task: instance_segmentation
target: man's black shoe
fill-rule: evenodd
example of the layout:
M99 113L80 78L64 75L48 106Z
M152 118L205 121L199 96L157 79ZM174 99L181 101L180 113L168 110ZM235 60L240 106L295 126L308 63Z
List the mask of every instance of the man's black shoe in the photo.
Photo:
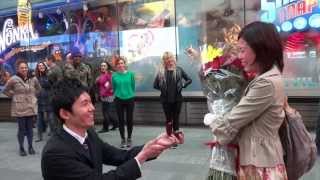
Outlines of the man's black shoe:
M117 126L113 126L110 130L112 131L117 129L118 127Z

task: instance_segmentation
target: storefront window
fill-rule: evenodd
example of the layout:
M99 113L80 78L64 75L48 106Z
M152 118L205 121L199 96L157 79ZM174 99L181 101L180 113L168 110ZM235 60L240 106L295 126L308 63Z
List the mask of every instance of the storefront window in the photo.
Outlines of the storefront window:
M37 63L44 60L49 55L53 55L57 61L64 61L71 47L78 47L84 56L85 61L93 65L94 73L96 70L95 66L103 59L109 59L114 54L119 53L118 32L118 23L116 3L111 4L106 1L103 3L100 1L79 1L71 0L67 1L63 0L55 0L51 1L32 1L32 14L30 32L23 34L21 29L18 25L17 14L17 4L13 8L8 3L8 9L0 11L3 15L0 20L0 24L2 28L2 32L1 43L6 45L1 49L0 55L1 59L1 72L7 72L11 75L15 74L15 70L14 65L17 58L22 57L27 58L29 66L33 70ZM12 32L22 33L21 37L15 37ZM5 43L7 38L10 43ZM13 14L8 17L7 14Z
M159 0L157 1L138 1L119 3L118 8L120 23L120 30L119 34L120 44L120 55L126 57L129 65L129 69L135 72L136 80L136 90L145 94L148 92L154 92L153 83L160 61L162 54L166 51L170 51L176 55L176 36L175 21L174 0Z
M93 6L88 3L85 3L82 8L73 10L69 12L69 32L70 38L69 47L78 47L85 54L88 59L104 58L105 57L111 56L118 51L118 22L117 15L116 4L108 4L100 6Z
M275 23L283 39L285 68L284 73L286 90L289 96L320 96L319 26L320 12L318 1L312 0L283 1L279 0L197 0L138 0L134 1L126 0L92 0L88 1L78 0L33 0L32 5L32 26L28 35L9 44L3 45L3 41L0 47L1 74L6 71L11 75L15 73L14 64L19 55L27 57L31 68L35 67L36 63L42 60L47 56L53 54L59 62L64 60L71 47L77 46L84 55L86 61L95 67L102 59L108 59L117 54L127 57L130 70L136 72L137 82L137 92L155 94L152 84L163 53L169 51L177 55L178 64L192 77L193 83L184 91L193 95L202 95L198 72L204 60L192 59L185 54L185 50L191 47L201 52L209 46L216 48L230 42L230 37L236 38L236 33L243 25L256 20L260 20ZM17 16L17 4L10 3L0 4L4 9L0 10L0 25L2 30L2 41L5 37L3 32L18 27ZM13 25L4 24L8 19L12 19Z
M241 3L244 3L245 11L243 11L245 19L244 17L245 24L247 24L254 21L260 20L261 0L245 0L245 1Z
M179 46L178 55L179 65L183 66L188 74L190 74L193 80L192 84L188 90L193 95L202 95L200 81L198 76L200 68L200 65L206 63L203 61L211 61L214 59L196 58L198 59L189 58L186 54L186 49L190 47L194 48L200 53L205 53L210 45L214 49L220 48L229 43L227 39L232 35L234 40L236 41L236 35L232 32L236 29L239 30L244 23L243 1L217 0L218 1L206 0L193 1L191 0L176 0L176 9L178 40L178 48Z

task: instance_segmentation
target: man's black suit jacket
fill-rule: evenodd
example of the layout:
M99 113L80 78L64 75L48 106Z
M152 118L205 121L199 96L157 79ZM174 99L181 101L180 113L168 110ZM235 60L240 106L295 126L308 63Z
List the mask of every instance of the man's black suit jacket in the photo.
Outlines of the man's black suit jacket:
M64 130L62 129L52 136L43 149L41 163L42 174L45 180L134 180L141 177L140 169L134 157L142 150L142 146L132 148L131 150L122 150L103 142L93 130L88 130L89 145L91 157L88 156L83 147L78 141ZM117 168L106 173L102 173L102 164L116 166Z

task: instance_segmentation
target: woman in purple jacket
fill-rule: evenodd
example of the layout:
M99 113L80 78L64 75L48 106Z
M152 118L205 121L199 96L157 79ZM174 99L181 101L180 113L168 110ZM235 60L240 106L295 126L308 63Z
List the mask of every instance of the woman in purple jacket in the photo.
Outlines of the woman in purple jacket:
M106 62L102 62L100 66L100 74L98 78L96 80L96 84L99 90L99 96L102 103L103 121L103 126L101 130L99 132L101 133L110 131L109 130L109 122L111 122L113 126L110 130L115 130L118 126L116 118L111 114L111 106L114 99L112 85L112 81L111 83L112 77L112 72L110 71L110 67L108 63Z

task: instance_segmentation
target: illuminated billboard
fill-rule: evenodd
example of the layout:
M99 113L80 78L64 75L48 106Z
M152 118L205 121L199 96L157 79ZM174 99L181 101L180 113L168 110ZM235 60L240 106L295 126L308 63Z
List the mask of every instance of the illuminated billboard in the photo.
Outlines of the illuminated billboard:
M283 74L285 79L285 86L289 96L320 96L320 64L319 60L320 50L320 5L318 0L261 0L261 8L260 19L263 21L273 23L277 28L281 35L284 47L284 60L285 66Z
M320 28L320 15L319 0L276 0L272 1L268 0L261 0L261 13L260 17L262 21L270 22L276 25L278 31L282 32L289 32L297 30L304 30L310 28Z

